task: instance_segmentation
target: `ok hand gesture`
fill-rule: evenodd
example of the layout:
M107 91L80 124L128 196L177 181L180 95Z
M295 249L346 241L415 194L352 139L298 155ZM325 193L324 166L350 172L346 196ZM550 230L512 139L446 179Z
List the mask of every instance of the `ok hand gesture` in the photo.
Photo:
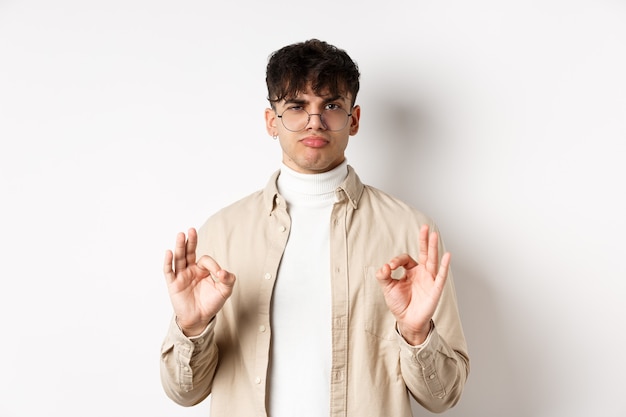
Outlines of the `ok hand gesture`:
M443 255L440 264L438 254L438 233L429 233L429 227L425 225L420 229L419 244L419 256L417 262L407 254L396 256L380 268L376 275L381 287L388 307L396 319L400 332L406 341L413 346L424 342L430 330L430 322L440 299L447 278L451 254L447 253ZM401 267L404 269L404 275L398 279L392 278L392 272Z
M235 275L221 268L215 260L208 256L202 256L196 262L197 231L191 227L188 232L188 238L182 232L177 235L174 254L169 249L165 255L163 271L165 276L169 294L176 316L178 324L185 335L193 336L201 333L231 295L235 281Z

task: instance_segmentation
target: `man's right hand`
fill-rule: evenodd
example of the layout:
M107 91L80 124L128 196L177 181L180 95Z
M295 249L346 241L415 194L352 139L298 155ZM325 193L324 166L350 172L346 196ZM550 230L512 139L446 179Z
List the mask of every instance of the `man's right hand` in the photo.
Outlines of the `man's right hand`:
M215 260L205 255L196 260L197 233L195 229L190 228L187 237L182 232L177 235L174 253L170 250L166 251L163 270L165 276L169 294L179 326L185 335L189 337L200 334L221 308L232 293L235 280L235 275L221 268Z

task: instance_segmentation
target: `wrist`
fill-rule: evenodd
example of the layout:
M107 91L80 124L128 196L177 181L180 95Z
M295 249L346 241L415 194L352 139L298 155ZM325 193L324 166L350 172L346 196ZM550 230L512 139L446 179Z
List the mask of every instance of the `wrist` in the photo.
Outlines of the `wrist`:
M428 337L433 327L433 322L431 319L425 326L421 328L416 330L398 323L398 331L400 335L407 343L413 346L417 346L424 343Z
M190 325L184 325L180 323L180 322L177 316L175 320L178 327L185 337L194 337L199 335L203 333L206 328L211 321L210 319L207 323L197 323Z

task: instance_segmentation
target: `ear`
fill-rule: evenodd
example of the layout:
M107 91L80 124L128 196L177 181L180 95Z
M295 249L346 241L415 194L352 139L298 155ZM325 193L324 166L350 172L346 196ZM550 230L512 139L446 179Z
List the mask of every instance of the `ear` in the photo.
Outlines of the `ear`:
M276 113L273 109L269 108L265 108L265 117L266 127L267 133L271 136L277 136L278 134L277 123L277 118Z
M349 134L352 136L356 135L359 129L360 115L360 110L361 110L359 105L357 105L353 107L350 118L350 130Z

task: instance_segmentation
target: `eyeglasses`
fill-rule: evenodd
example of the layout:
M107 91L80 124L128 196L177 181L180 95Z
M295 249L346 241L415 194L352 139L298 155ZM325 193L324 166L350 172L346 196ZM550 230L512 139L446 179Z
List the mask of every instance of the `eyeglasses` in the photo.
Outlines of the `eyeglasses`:
M277 115L277 117L281 119L283 125L288 131L297 132L304 130L309 123L311 116L318 115L324 128L330 131L337 131L341 130L347 126L349 119L352 114L340 107L336 106L328 106L323 109L321 113L317 114L311 114L309 113L301 107L296 106L285 110L282 115Z

